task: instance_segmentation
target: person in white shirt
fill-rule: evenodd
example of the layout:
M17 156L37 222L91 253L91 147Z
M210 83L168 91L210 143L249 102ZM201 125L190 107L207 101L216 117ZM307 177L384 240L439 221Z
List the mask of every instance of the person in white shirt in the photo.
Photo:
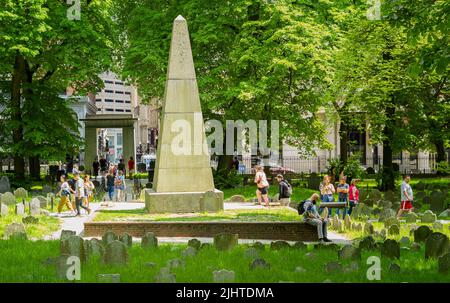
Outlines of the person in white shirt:
M401 185L401 206L398 212L397 217L399 220L403 213L404 212L412 212L413 210L413 204L412 206L413 200L413 193L410 183L409 185L410 180L410 176L406 174L403 178L403 181Z
M74 175L75 182L76 180L75 187L75 201L77 213L77 216L81 216L80 209L80 207L86 210L86 211L89 215L91 212L90 208L87 207L83 205L85 194L84 182L82 178L80 178L79 172Z
M269 185L266 175L263 168L264 167L258 166L255 167L256 173L254 182L257 184L256 196L257 194L258 202L261 206L262 204L262 199L264 200L266 208L267 207L269 207L268 191Z

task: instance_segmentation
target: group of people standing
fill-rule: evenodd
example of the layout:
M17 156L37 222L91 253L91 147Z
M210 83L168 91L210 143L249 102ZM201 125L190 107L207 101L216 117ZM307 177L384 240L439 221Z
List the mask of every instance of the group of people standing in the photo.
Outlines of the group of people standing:
M95 188L95 186L91 180L89 175L85 175L82 179L79 172L75 172L72 179L68 179L65 175L61 176L60 180L61 182L60 191L56 194L61 197L60 201L58 205L57 210L59 215L62 211L63 207L65 206L77 216L81 216L81 209L84 209L87 214L91 214L91 210L89 207L90 202L93 200L93 196Z

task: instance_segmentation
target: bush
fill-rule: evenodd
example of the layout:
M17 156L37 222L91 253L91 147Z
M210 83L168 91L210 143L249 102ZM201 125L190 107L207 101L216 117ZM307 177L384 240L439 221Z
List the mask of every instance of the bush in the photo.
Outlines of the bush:
M376 173L375 172L374 168L370 167L369 166L366 170L366 174L368 175L372 175Z
M352 180L353 179L357 179L362 178L362 177L364 173L364 168L361 166L360 161L361 157L360 153L355 153L350 156L347 160L347 164L345 166L343 170L344 175L348 177L347 178L348 182Z
M219 169L221 170L217 170L213 171L214 183L216 188L221 189L236 188L234 187L242 186L243 182L243 176L240 174L234 169Z

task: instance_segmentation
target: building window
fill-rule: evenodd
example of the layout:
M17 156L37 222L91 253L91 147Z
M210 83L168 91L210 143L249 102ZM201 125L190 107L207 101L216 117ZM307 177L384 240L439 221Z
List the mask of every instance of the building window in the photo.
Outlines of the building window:
M131 92L125 92L126 95L131 95Z
M117 133L117 145L119 146L123 145L123 134L121 133Z
M131 112L131 110L130 109L126 109L125 112Z
M105 90L105 93L114 93L114 91L112 90Z
M105 99L105 102L114 102L114 100L112 99Z
M124 94L124 92L122 91L115 91L116 94Z
M109 112L113 112L114 110L110 108L106 108L105 111Z
M124 103L124 101L122 100L115 100L116 103Z
M123 82L119 81L116 81L115 84L118 85L123 85Z
M129 100L125 100L125 103L130 104L132 102Z
M99 108L98 107L97 111L101 111L103 109Z
M124 110L122 109L117 109L114 111L119 112L124 112Z
M114 82L110 80L105 80L104 82L109 84L113 84Z
M96 99L96 102L101 102L103 100L101 99Z

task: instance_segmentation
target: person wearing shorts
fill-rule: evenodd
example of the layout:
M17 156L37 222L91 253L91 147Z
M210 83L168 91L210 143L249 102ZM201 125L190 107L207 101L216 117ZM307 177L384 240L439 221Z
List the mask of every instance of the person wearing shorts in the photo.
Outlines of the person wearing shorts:
M404 212L412 212L413 210L413 204L412 206L413 200L413 193L410 183L409 185L410 180L410 176L406 174L403 178L403 181L401 185L401 205L396 218L400 219L400 218Z
M259 205L262 205L262 199L264 200L266 208L267 207L269 207L268 191L269 185L266 176L264 172L263 167L259 166L256 166L256 173L254 182L256 183L258 188L256 191L256 193L258 200Z

